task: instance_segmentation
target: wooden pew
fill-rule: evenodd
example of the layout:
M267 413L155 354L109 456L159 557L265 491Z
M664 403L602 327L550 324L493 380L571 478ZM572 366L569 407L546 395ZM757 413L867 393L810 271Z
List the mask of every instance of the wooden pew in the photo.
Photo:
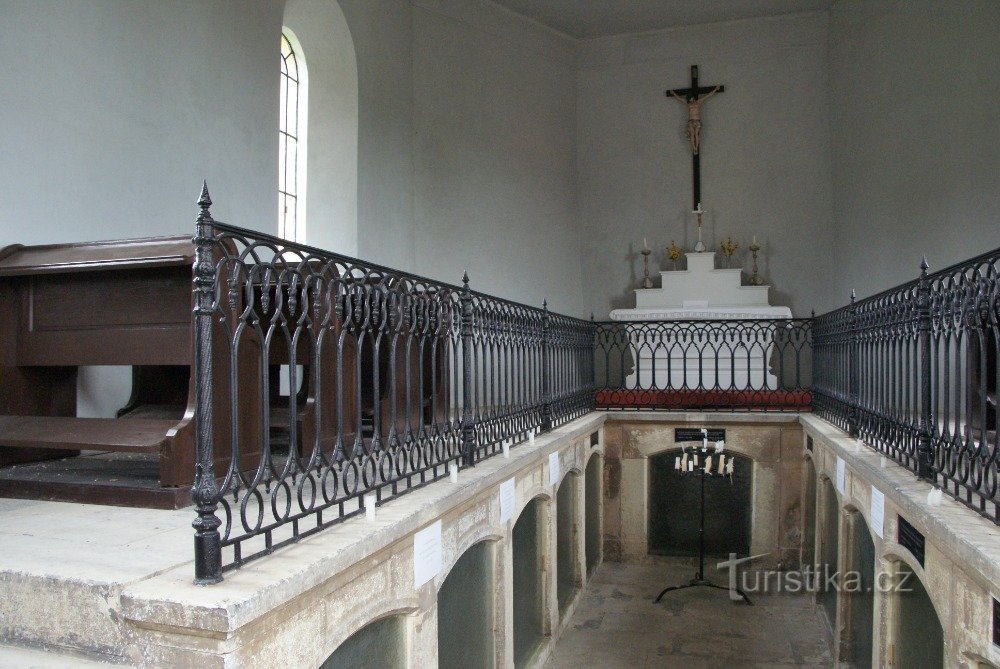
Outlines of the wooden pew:
M82 450L158 454L159 485L166 487L190 486L194 476L194 388L190 371L193 357L191 268L194 250L190 236L25 247L16 244L0 251L0 380L0 465L66 457ZM132 397L116 418L75 418L77 367L87 365L134 365ZM216 340L214 361L215 468L222 475L230 460L228 376L228 350L221 330ZM239 396L240 468L256 467L262 442L258 393L246 393ZM246 379L253 377L255 360L250 346L238 363Z
M156 455L160 487L190 487L194 474L194 386L191 374L193 356L191 267L195 248L188 236L27 247L13 246L0 250L0 341L0 386L11 391L0 396L0 466L62 458L88 451ZM337 445L338 415L343 414L343 455L351 457L355 443L373 438L375 364L370 345L358 344L358 333L344 333L342 323L335 323L322 347L318 371L309 336L292 357L282 337L273 337L267 354L271 386L261 390L261 344L252 337L242 337L237 364L241 387L237 399L240 470L256 469L261 450L269 445L279 454L288 444L288 399L277 392L280 365L302 364L302 388L297 397L297 454L307 458L316 442L330 456ZM448 350L442 341L433 361L428 342L422 353L415 343L408 354L401 341L397 343L395 370L390 376L389 346L383 344L379 358L380 432L384 443L394 425L395 435L417 434L422 424L447 420L449 381ZM114 419L75 418L77 367L87 365L132 365L132 395ZM213 329L213 429L216 475L224 476L230 462L230 348L223 326ZM263 290L267 290L269 308L258 314L267 324L282 300L275 300L277 288L256 286L252 292L259 307ZM269 402L272 430L264 439L262 403ZM336 339L344 335L341 363L337 363ZM85 501L101 501L99 493L88 493ZM230 325L243 304L228 312ZM230 278L223 267L220 286ZM405 383L407 372L412 382L408 393ZM0 493L10 490L0 482ZM237 286L247 279L238 275ZM286 313L289 324L297 319ZM390 409L395 401L395 421Z

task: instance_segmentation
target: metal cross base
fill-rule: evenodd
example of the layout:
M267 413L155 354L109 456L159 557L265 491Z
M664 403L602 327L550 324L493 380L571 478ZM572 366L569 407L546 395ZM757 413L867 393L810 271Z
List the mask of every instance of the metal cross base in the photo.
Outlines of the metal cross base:
M696 577L686 584L677 586L670 586L661 591L653 602L658 604L663 597L668 592L692 587L701 586L713 588L722 590L729 591L728 587L723 586L713 583L706 579ZM735 587L736 591L748 605L753 605L752 601L742 589Z

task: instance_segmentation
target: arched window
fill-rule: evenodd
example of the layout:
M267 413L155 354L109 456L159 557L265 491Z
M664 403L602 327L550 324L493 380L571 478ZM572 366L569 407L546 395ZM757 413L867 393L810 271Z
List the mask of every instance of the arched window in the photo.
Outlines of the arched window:
M281 65L279 127L278 233L280 237L295 241L305 241L305 152L306 76L305 65L301 58L301 50L296 51L297 41L284 31L281 36Z

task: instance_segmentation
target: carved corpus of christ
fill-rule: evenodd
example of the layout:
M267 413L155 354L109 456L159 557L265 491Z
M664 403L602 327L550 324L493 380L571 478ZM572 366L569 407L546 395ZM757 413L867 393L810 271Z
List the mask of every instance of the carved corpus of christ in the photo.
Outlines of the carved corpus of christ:
M670 90L670 94L677 100L687 105L688 111L688 120L686 132L686 136L689 140L691 145L693 155L698 155L700 151L700 131L701 127L700 112L700 104L718 93L721 87L716 86L708 93L700 97L686 97Z
M686 128L686 134L691 146L691 152L693 183L693 209L701 211L701 197L700 162L701 104L714 95L725 91L724 86L700 87L698 81L698 66L691 66L691 87L676 89L666 91L667 98L671 97L686 105L688 112L688 120Z

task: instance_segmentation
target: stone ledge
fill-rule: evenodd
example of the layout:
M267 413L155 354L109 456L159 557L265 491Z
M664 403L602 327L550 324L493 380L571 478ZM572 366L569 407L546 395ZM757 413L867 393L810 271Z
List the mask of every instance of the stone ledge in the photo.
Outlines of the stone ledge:
M593 412L536 438L534 447L524 441L510 450L510 460L497 455L462 473L457 486L445 480L407 494L380 507L373 522L360 517L350 519L234 571L228 572L223 583L215 586L195 586L192 582L192 566L190 562L127 587L121 594L120 607L122 616L138 628L167 631L198 631L199 635L222 639L325 582L364 559L407 537L415 530L499 484L520 470L546 462L549 454L600 428L607 418L601 412Z
M824 445L837 454L852 468L862 473L868 481L877 483L880 488L906 516L908 521L925 528L928 539L933 541L936 547L956 563L966 565L968 573L979 575L982 587L995 593L1000 583L1000 527L949 496L944 495L940 506L929 506L926 502L927 494L934 488L931 484L918 479L912 472L888 458L886 467L881 466L881 453L869 446L856 448L857 441L835 426L816 415L803 415L800 420L808 434L823 441Z
M798 423L800 416L808 416L812 414L796 412L731 412L646 411L610 410L602 410L594 413L603 414L609 422L707 423L712 424L735 423L772 423L789 424Z

